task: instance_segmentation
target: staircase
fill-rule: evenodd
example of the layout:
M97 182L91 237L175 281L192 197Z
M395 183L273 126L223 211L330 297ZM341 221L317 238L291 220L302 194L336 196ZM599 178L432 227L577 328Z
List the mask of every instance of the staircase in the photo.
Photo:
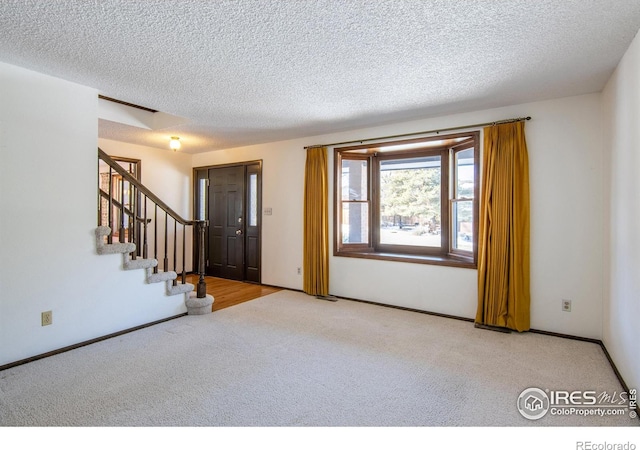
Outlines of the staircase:
M206 293L206 285L204 281L204 255L205 221L191 221L183 219L108 155L98 148L98 158L108 166L108 171L100 175L98 225L95 231L96 243L96 250L99 255L110 254L121 254L123 259L122 270L145 270L147 283L165 283L167 296L184 294L188 314L203 314L210 313L214 298ZM195 292L195 285L185 282L187 259L187 230L197 234L193 238L198 264L199 283ZM149 257L149 234L153 239L152 252L154 257ZM153 211L153 218L147 216L149 209ZM159 271L159 261L161 255L162 265ZM103 178L108 178L108 182L103 182ZM117 228L117 237L113 229Z
M105 237L111 236L111 229L106 226L99 226L96 230L96 241L97 253L101 255L106 254L116 254L121 253L123 257L123 264L122 268L125 270L135 270L144 269L146 272L146 279L148 283L153 283L166 282L166 295L170 296L189 293L193 291L195 286L189 283L179 283L173 284L173 280L177 280L177 273L174 271L170 271L154 273L152 268L157 267L158 263L157 259L131 259L130 254L136 251L136 245L132 243L105 243Z

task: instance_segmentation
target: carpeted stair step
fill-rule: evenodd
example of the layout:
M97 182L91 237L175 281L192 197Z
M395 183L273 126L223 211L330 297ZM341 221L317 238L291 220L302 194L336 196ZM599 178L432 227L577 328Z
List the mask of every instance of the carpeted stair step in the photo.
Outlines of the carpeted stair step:
M123 264L124 270L128 270L147 269L157 266L158 262L156 259L141 259L143 258L132 260L125 256L125 260Z
M119 243L106 244L103 237L111 235L111 231L110 227L102 226L98 226L95 232L96 240L96 247L97 253L101 255L110 254L126 254L136 251L136 246L132 243Z
M131 270L142 269L146 270L146 277L147 283L151 283L166 282L166 295L171 296L182 294L188 294L194 291L195 285L188 283L179 283L173 284L177 277L176 271L167 271L154 273L152 269L158 265L157 259L149 259L143 258L131 259L129 254L135 252L137 246L132 243L115 243L109 244L105 242L105 237L111 236L111 228L106 226L98 226L95 231L97 253L101 255L108 254L117 254L119 253L123 255L123 270ZM196 308L207 309L197 304ZM195 302L202 302L202 299L196 299ZM197 312L202 315L205 312Z
M175 280L177 277L177 273L173 271L160 272L154 273L152 268L147 268L147 283L156 283Z
M167 295L175 295L188 293L193 291L195 287L193 284L187 283L179 283L174 286L171 281L167 281Z

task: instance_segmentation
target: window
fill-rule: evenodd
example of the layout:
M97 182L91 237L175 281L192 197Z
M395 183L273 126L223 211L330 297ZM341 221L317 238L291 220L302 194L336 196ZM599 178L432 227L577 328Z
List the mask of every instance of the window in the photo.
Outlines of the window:
M386 259L467 267L475 267L477 248L478 172L478 153L479 132L363 146L340 148L335 150L336 187L336 221L334 255Z
M197 190L198 194L197 207L197 211L196 220L203 221L207 220L207 214L206 209L207 201L206 197L207 193L207 189L209 180L206 178L198 178L198 186Z
M370 201L368 182L368 168L369 164L367 159L357 158L344 160L342 166L341 209L342 213L342 242L347 243L353 248L361 248L363 245L368 247L369 241L369 223Z
M247 209L248 219L248 226L253 227L258 226L258 174L256 173L249 173L248 200L248 205Z

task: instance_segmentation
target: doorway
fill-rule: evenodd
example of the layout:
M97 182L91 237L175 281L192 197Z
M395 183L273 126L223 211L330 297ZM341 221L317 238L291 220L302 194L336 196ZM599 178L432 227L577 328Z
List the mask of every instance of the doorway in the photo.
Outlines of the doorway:
M99 190L100 200L98 221L99 225L111 227L112 233L109 239L115 239L120 242L131 242L134 235L140 236L141 230L141 224L133 220L134 214L139 217L141 213L140 208L140 193L130 187L130 183L99 158L98 170L99 174ZM111 156L123 169L137 180L141 182L141 160L123 157ZM137 255L141 256L142 249L137 248ZM123 210L119 206L123 204Z
M233 280L260 283L261 279L261 161L256 161L230 165L195 168L195 206L197 220L206 220L208 224L205 235L205 275Z

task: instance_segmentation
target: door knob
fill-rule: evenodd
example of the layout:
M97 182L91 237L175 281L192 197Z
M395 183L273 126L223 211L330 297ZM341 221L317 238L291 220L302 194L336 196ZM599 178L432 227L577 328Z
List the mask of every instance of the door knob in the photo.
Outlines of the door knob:
M236 231L236 235L242 235L242 229L241 231L240 229Z

